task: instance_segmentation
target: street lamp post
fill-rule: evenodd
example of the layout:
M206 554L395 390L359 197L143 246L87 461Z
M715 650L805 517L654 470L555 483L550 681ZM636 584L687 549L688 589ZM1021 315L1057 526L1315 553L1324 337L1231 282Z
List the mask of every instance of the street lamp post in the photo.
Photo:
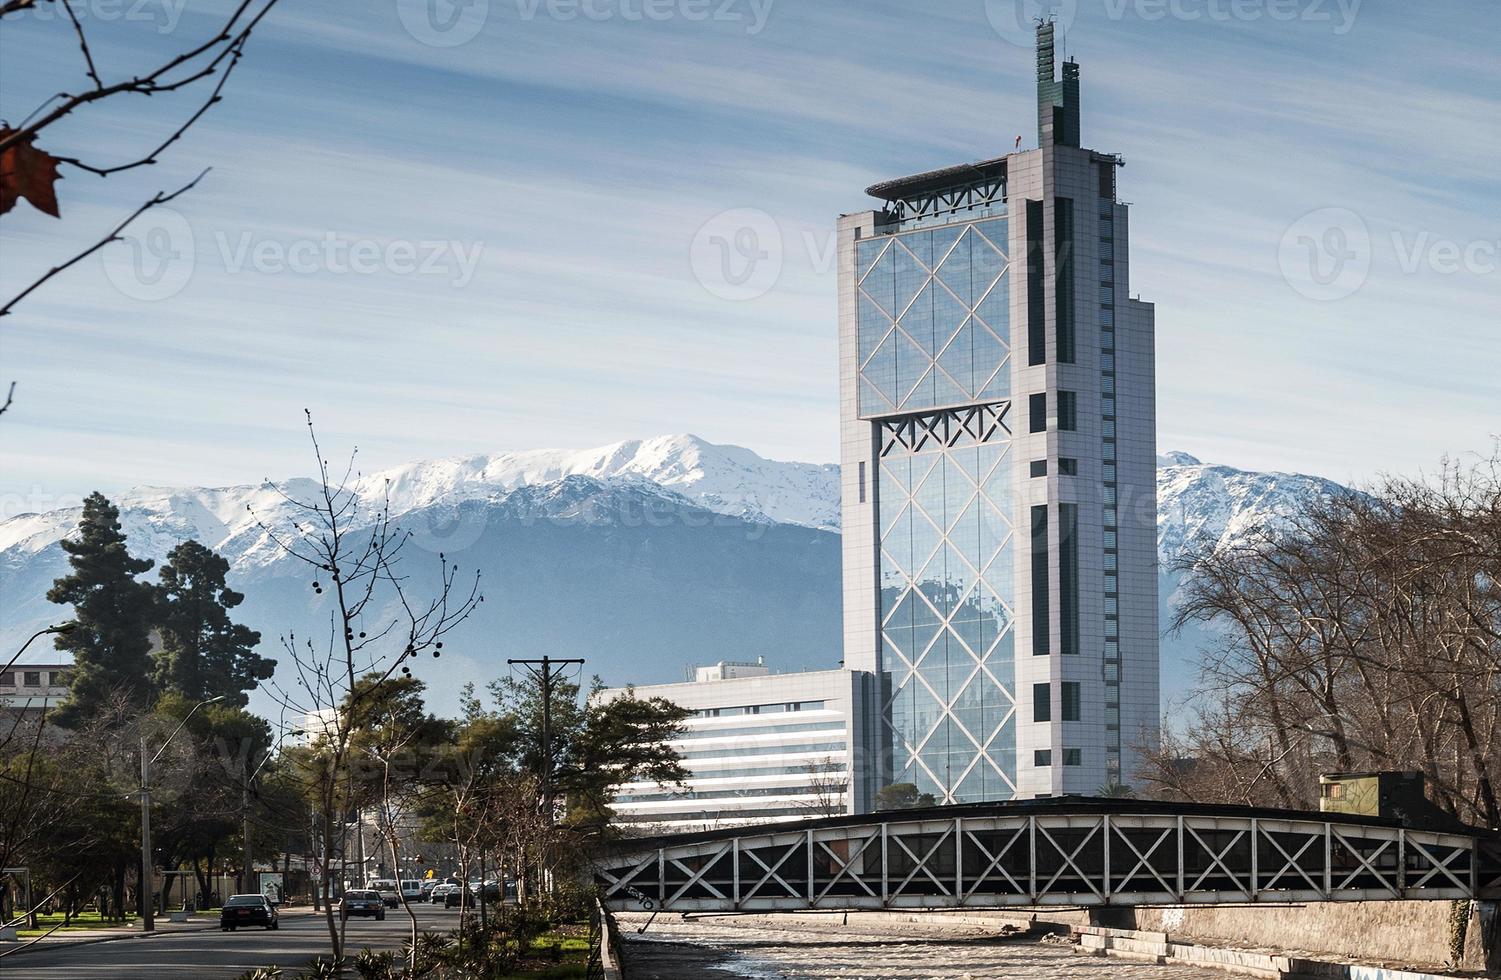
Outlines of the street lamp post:
M143 921L143 932L154 932L155 895L154 890L154 865L151 849L150 824L150 768L197 710L206 705L224 700L224 696L220 695L200 702L195 705L163 743L156 753L148 758L146 737L143 733L141 744L141 854L142 862L139 905Z
M249 893L251 889L252 861L252 847L250 805L250 790L257 776L271 758L273 753L286 738L307 734L302 730L289 730L280 735L266 755L245 780L242 789L242 803L243 829L242 833L243 853L241 884L241 893Z
M10 659L4 666L0 668L0 672L8 670L16 663L31 643L41 636L51 634L64 634L72 632L77 626L77 622L69 621L60 624L49 626L33 634Z

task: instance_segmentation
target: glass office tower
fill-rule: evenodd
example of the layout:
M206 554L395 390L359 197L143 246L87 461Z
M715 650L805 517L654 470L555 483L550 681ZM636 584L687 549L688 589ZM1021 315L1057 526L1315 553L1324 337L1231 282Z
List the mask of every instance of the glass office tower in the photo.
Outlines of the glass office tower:
M1119 158L1079 148L1079 70L1071 61L1056 72L1051 24L1038 33L1038 149L878 184L867 191L883 205L840 221L840 341L847 668L874 672L873 743L866 748L868 807L880 786L907 782L942 804L1085 792L1129 780L1132 752L1155 742L1157 718L1154 381L1152 307L1126 298L1126 207L1114 199Z

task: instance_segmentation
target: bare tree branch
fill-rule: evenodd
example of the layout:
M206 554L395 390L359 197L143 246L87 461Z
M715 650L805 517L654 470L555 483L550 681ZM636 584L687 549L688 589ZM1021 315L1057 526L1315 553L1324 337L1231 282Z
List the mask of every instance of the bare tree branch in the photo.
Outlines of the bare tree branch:
M46 282L106 245L121 240L121 232L144 213L155 207L166 204L194 188L210 170L206 169L196 177L173 192L159 192L140 206L98 241L62 264L53 267L0 307L0 317L7 316L18 303Z

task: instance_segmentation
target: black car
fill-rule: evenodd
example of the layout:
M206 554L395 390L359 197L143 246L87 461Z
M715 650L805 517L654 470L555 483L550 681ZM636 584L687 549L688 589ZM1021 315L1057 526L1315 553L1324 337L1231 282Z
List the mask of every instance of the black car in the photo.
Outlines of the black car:
M352 890L345 893L340 903L340 917L346 920L352 916L372 916L378 921L384 921L386 908L384 898L375 890Z
M232 931L241 926L260 926L269 930L276 930L279 926L277 909L264 895L256 894L232 895L221 909L220 923L222 931Z

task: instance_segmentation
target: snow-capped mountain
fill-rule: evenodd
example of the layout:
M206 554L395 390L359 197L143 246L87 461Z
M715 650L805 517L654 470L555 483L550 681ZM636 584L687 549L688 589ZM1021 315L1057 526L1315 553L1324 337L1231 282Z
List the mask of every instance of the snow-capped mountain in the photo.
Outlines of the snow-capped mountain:
M1174 567L1179 558L1241 542L1257 527L1273 526L1307 508L1314 501L1349 491L1341 485L1322 478L1298 474L1249 472L1226 466L1208 465L1185 453L1174 452L1158 456L1158 503L1159 615L1163 635L1161 642L1161 686L1164 709L1174 713L1197 678L1204 651L1213 641L1213 636L1198 624L1188 624L1179 632L1170 631L1184 576Z
M556 484L571 476L583 476L604 484L627 486L716 513L755 522L792 524L828 530L838 529L839 491L836 465L769 461L742 447L711 444L691 434L623 442L585 451L544 450L421 461L357 477L350 487L362 500L361 514L372 520L388 499L391 514L397 517L435 506L454 508L470 501L499 502L519 488ZM261 522L275 527L293 512L280 491L263 485L211 489L138 488L116 499L134 552L160 560L178 541L191 536L237 563L276 561L278 553L258 528ZM36 553L72 530L82 509L73 507L37 514L22 514L0 523L0 554ZM299 479L279 484L291 497L306 497L318 489L315 481Z
M497 661L538 651L583 656L610 682L676 681L686 664L762 656L777 667L833 666L841 657L838 467L767 460L750 451L680 434L583 450L545 450L423 461L361 476L354 485L368 520L389 500L390 512L413 535L412 566L419 579L438 554L484 573L487 602L465 630L467 652L446 659L442 685L434 681L435 708L447 702L462 681L493 678ZM161 561L175 544L193 537L230 559L232 584L248 596L236 617L262 632L264 649L274 656L278 634L315 628L323 615L298 564L284 556L259 525L282 525L294 512L280 492L262 485L211 489L140 488L116 498L133 554ZM1229 543L1257 524L1294 513L1311 500L1343 489L1327 480L1292 474L1250 473L1171 452L1159 458L1158 502L1163 626L1181 583L1171 563L1186 552ZM44 599L47 588L67 567L58 542L77 525L79 507L0 520L0 643L11 649L62 612ZM1171 701L1192 679L1205 635L1189 630L1163 639L1164 697ZM312 480L292 480L281 487L296 498L318 489ZM51 651L33 650L27 659L48 658Z
M1248 472L1221 465L1206 465L1187 453L1175 452L1158 456L1158 558L1164 567L1186 554L1210 546L1228 545L1245 537L1252 529L1298 514L1313 500L1347 492L1344 486L1325 479L1298 474Z
M839 661L840 618L837 466L768 461L748 450L683 435L627 442L584 451L547 450L420 462L359 476L351 486L359 501L355 524L373 521L387 504L396 525L412 534L403 570L430 589L438 555L483 574L486 599L443 661L442 681L432 679L435 707L448 706L462 681L485 682L504 670L504 659L541 652L589 658L589 668L613 683L678 680L687 664L762 656L785 667L826 666ZM231 561L230 583L247 597L235 617L263 634L263 652L276 657L280 634L327 630L327 618L300 563L286 556L261 526L285 527L298 513L279 490L262 485L210 489L142 488L114 497L132 554L159 562L180 541L194 537ZM32 632L66 613L44 598L51 581L67 572L66 557L57 543L76 528L80 506L0 520L0 649L15 649ZM319 488L313 480L293 480L279 485L291 498L310 499ZM33 663L55 656L38 642L26 656Z
M389 484L394 513L404 513L436 503L452 504L468 499L484 499L519 487L554 483L568 476L583 476L605 482L624 481L642 483L683 496L709 511L745 519L837 530L839 523L838 466L770 461L743 447L711 444L691 434L630 441L584 451L546 450L421 462L373 474L363 482L370 494Z

